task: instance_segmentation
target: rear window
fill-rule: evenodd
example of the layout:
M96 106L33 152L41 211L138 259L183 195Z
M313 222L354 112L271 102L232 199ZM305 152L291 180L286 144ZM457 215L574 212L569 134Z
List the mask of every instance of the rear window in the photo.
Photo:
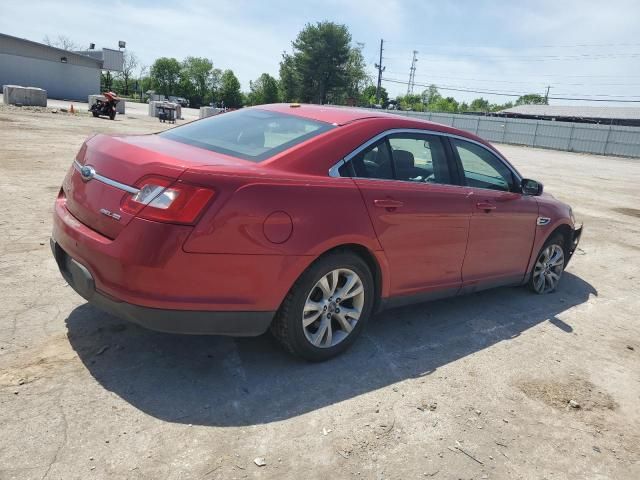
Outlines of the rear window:
M259 109L243 109L236 111L221 114L162 132L160 136L179 142L252 161L259 162L306 140L334 128L331 124Z

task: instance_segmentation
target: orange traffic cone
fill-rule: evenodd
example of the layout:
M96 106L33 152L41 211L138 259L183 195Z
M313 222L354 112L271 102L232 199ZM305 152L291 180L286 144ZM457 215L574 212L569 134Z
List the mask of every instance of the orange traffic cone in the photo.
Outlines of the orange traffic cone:
M70 107L69 111L72 115L73 113L74 115L75 111L73 104L71 104Z

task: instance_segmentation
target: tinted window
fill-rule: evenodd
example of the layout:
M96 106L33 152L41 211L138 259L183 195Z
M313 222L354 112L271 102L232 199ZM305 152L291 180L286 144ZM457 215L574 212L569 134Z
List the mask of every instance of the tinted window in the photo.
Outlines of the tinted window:
M467 186L481 188L504 191L512 191L514 182L512 172L501 160L486 149L473 143L454 139L452 141L461 161Z
M327 123L310 120L294 116L258 109L244 109L218 115L162 132L160 136L183 143L256 162L264 160L295 145L335 127Z
M389 144L391 148L395 170L395 176L397 180L432 183L449 184L451 183L446 153L440 137L434 135L408 134L395 134L389 137Z
M390 153L386 141L383 140L367 148L354 157L351 161L354 172L355 177L367 178L394 179Z

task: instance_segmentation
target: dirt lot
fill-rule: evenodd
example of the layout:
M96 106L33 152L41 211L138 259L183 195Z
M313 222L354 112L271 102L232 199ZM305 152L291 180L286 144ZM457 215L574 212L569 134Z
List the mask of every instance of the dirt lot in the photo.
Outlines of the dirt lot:
M346 355L324 364L305 364L283 353L268 336L251 339L173 336L151 332L108 316L87 305L63 282L49 251L52 203L63 177L83 139L92 132L151 132L161 128L156 120L123 116L113 122L80 115L44 113L0 107L0 300L0 479L230 479L235 478L498 479L640 479L640 232L640 161L502 146L502 150L525 175L544 181L546 188L573 205L576 215L587 223L582 243L556 294L539 298L520 288L508 288L386 312L374 320L367 332ZM263 456L267 465L259 467L253 461ZM581 408L569 407L571 399Z

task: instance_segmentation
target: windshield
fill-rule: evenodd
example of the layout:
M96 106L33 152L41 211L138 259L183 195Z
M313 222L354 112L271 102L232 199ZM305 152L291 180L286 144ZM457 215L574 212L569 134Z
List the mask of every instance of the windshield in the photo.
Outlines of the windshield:
M160 136L179 142L252 161L259 162L317 135L334 128L331 124L259 109L244 109L221 114L185 125L160 133Z

